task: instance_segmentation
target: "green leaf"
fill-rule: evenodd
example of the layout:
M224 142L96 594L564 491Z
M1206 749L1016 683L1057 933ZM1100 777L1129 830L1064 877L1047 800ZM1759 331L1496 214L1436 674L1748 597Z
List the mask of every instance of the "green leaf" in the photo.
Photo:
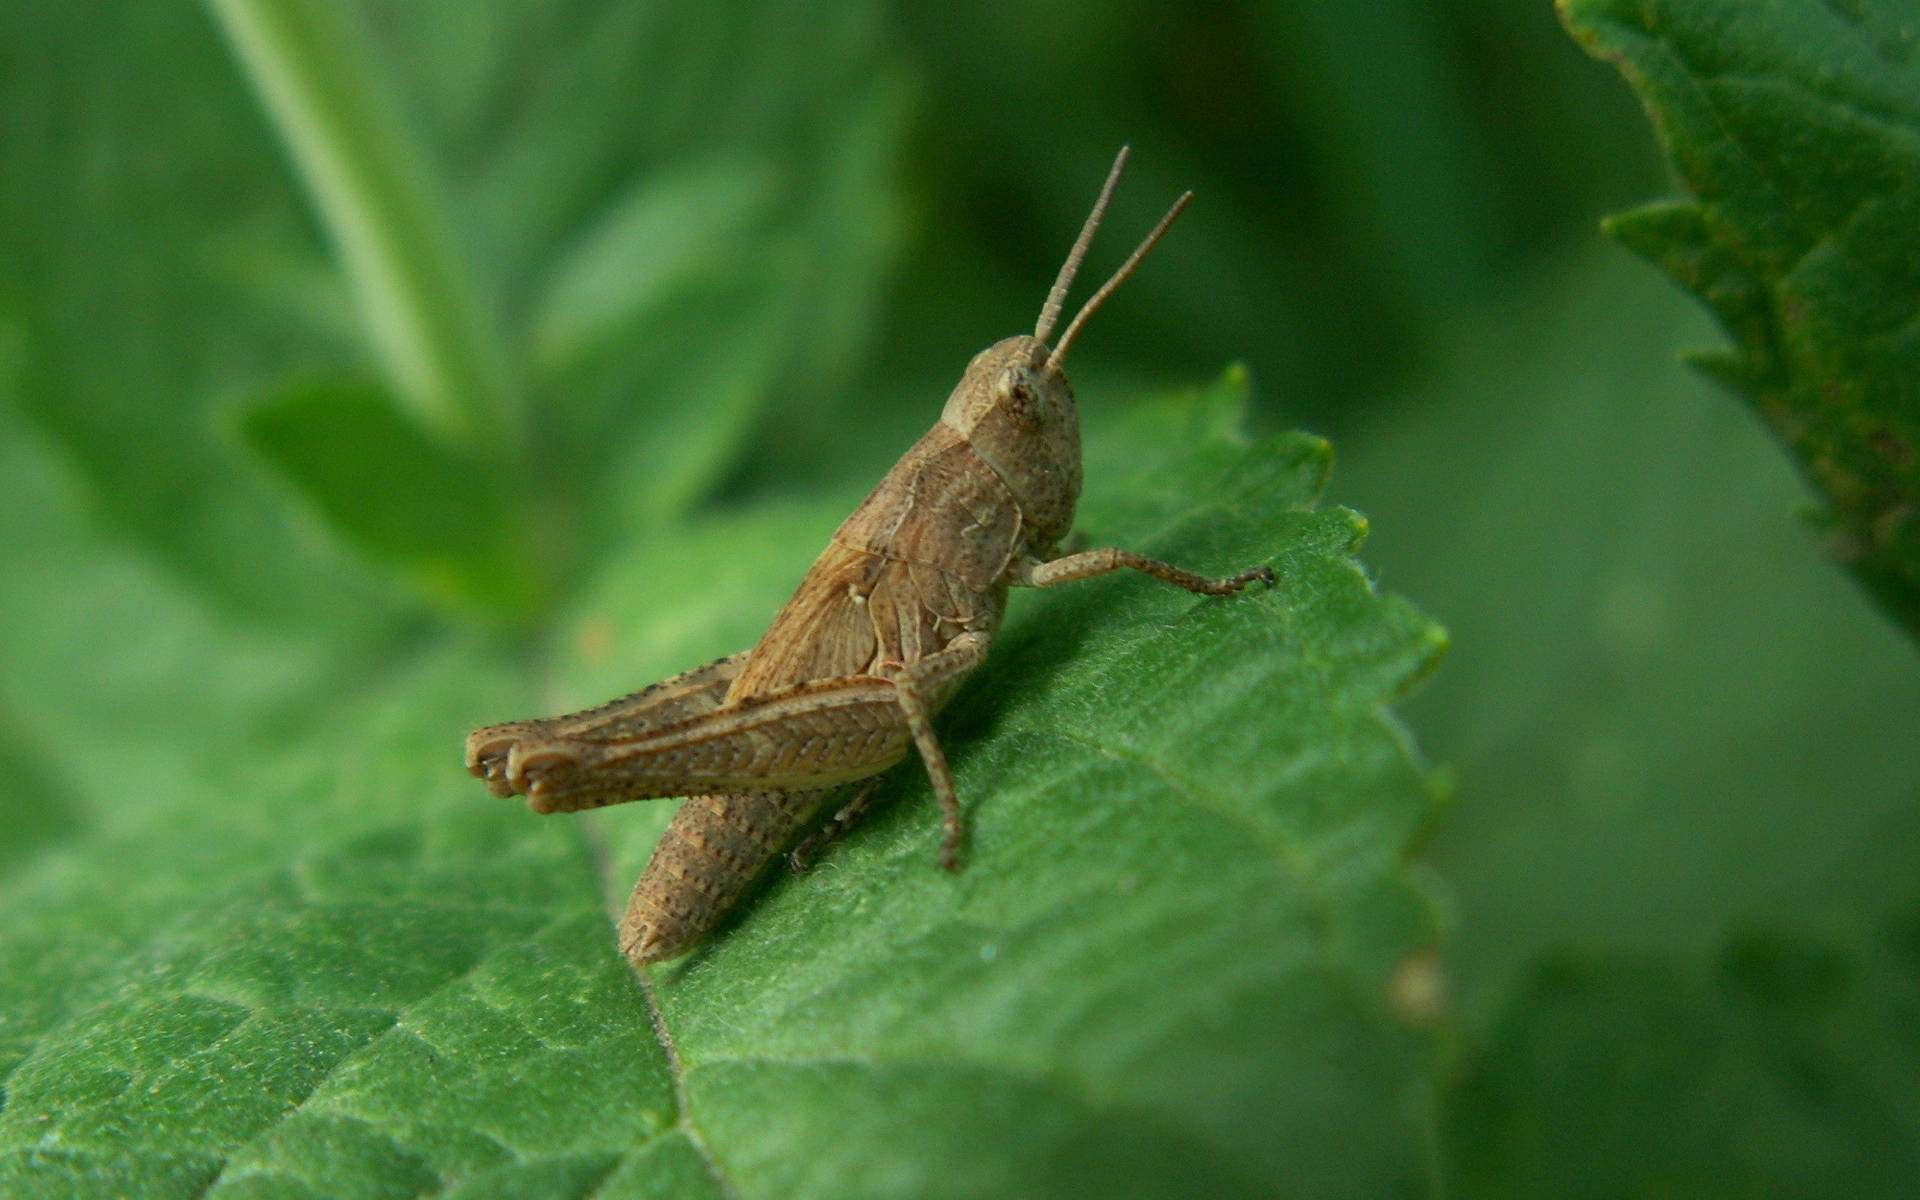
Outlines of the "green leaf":
M1616 63L1639 93L1692 202L1661 205L1614 219L1609 230L1702 297L1736 342L1736 355L1708 360L1709 371L1744 392L1825 497L1829 548L1909 632L1920 636L1920 313L1920 72L1911 53L1915 15L1901 0L1867 0L1841 5L1799 0L1561 0L1566 24L1593 54Z
M675 293L704 277L722 273L724 262L740 253L749 229L764 218L773 195L773 178L767 164L720 158L708 163L696 163L660 180L642 181L584 234L555 267L547 295L542 297L530 323L534 354L546 370L557 370L615 337L622 326L673 300Z
M296 0L213 0L209 5L280 136L356 296L366 337L381 363L390 393L434 439L471 454L486 447L517 462L519 407L509 382L497 332L480 311L462 260L454 253L449 198L413 139L352 6Z
M1439 919L1408 851L1435 814L1435 793L1384 705L1434 664L1443 636L1406 604L1378 595L1350 556L1365 526L1349 511L1315 508L1331 459L1325 442L1297 434L1248 443L1235 434L1246 386L1239 377L1090 428L1087 534L1217 572L1270 561L1281 583L1228 599L1199 599L1132 576L1019 595L994 656L940 721L971 823L971 866L956 877L936 868L937 822L923 774L903 766L878 809L803 877L780 873L702 949L636 986L613 949L606 898L626 888L670 807L655 804L549 821L489 799L455 765L460 734L473 723L600 694L743 643L791 585L848 501L750 510L646 534L603 562L530 678L505 648L418 626L365 641L235 629L191 593L90 539L67 472L31 438L0 440L14 501L0 509L0 534L50 550L51 576L0 587L0 714L18 714L10 743L76 794L76 821L13 856L0 943L0 1192L180 1195L930 1195L1225 1194L1412 1195L1425 1191L1438 1032L1411 982L1431 972ZM131 674L95 663L97 630L168 650ZM108 727L87 715L104 701L130 715ZM76 594L98 610L73 621Z
M1709 1197L1828 1194L1837 1186L1853 1197L1908 1197L1920 1165L1920 1140L1911 1123L1920 1049L1913 1018L1920 1013L1920 963L1909 953L1884 977L1861 977L1853 950L1770 933L1751 933L1729 943L1711 974L1688 976L1661 962L1625 958L1553 964L1543 969L1509 1008L1485 1055L1474 1063L1450 1116L1456 1179L1464 1193L1479 1196L1607 1197L1664 1194ZM1739 1113L1746 1136L1728 1137L1729 1113Z
M1458 771L1462 797L1425 852L1458 909L1447 960L1469 1039L1467 1091L1443 1102L1448 1194L1466 1196L1658 1195L1668 1166L1692 1169L1669 1193L1716 1195L1699 1173L1717 1168L1753 1195L1873 1195L1877 1169L1854 1175L1840 1165L1900 1160L1889 1128L1920 1128L1920 1090L1889 1087L1881 1072L1901 1070L1914 1021L1875 980L1912 978L1911 945L1887 937L1920 900L1912 869L1920 839L1912 732L1920 726L1920 684L1911 644L1856 585L1809 554L1791 512L1809 493L1763 428L1670 357L1673 345L1713 334L1709 317L1663 279L1596 242L1511 297L1455 321L1446 368L1352 440L1334 495L1367 508L1377 527L1366 556L1383 580L1445 616L1457 650L1402 709L1426 752ZM1754 1021L1743 995L1713 981L1756 945L1810 948L1776 956L1810 978L1853 981L1824 995L1819 1021L1858 1035L1864 1048L1808 1048L1783 1024ZM1802 1067L1824 1087L1782 1100ZM1553 991L1539 982L1572 973L1582 982Z
M275 392L290 378L392 376L418 384L412 416L474 455L474 431L516 433L480 441L494 466L480 477L528 510L552 559L543 587L555 597L597 545L635 518L665 520L715 490L768 402L846 389L870 346L883 283L904 234L896 161L912 99L897 72L877 64L878 5L709 4L696 11L620 0L514 0L479 6L445 0L343 15L303 1L226 8L312 18L321 36L284 36L259 81L307 87L311 102L265 112L206 6L170 6L108 28L50 0L24 0L0 10L0 109L14 114L0 186L0 315L23 354L22 406L75 457L117 527L258 615L304 621L381 611L388 597L358 564L299 532L300 517L218 435L233 401ZM637 244L609 235L645 195L687 195L718 163L749 164L734 181L752 195L714 197L727 222L684 204L653 207L645 245L699 240L707 277L637 312L599 312L589 359L543 356L553 296L576 298L582 253ZM282 142L321 147L293 166ZM398 98L353 93L384 80ZM352 70L328 69L336 51Z
M58 3L27 0L0 8L0 108L21 116L7 131L7 170L0 173L0 311L22 366L6 386L11 399L58 439L89 479L98 505L120 530L221 591L231 603L284 620L358 619L367 612L365 584L290 530L285 508L215 437L210 412L263 377L280 378L287 355L340 355L337 323L322 341L294 333L287 271L239 289L235 260L286 259L289 243L305 251L311 239L299 202L204 11L193 5L150 10L107 28ZM302 292L299 312L346 310L345 299Z
M237 416L240 436L275 472L289 481L327 524L363 550L395 568L448 607L476 609L497 618L524 620L539 608L548 565L541 560L525 514L489 474L486 466L427 434L394 405L385 389L369 383L318 380L289 386Z
M861 395L856 377L877 320L882 275L900 238L888 155L902 135L907 110L902 90L861 80L838 95L827 127L731 142L725 151L650 156L591 214L531 288L527 351L552 399L541 439L545 454L574 464L575 486L594 497L579 515L588 547L642 522L657 523L683 515L729 469L768 399L777 398L783 415L799 412L821 395ZM801 167L791 160L798 144L819 158Z

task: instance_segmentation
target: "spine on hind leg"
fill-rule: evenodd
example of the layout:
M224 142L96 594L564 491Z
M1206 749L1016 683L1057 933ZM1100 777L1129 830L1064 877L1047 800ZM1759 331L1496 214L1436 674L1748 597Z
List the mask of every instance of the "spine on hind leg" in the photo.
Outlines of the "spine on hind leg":
M621 951L637 966L674 957L693 947L744 892L762 867L793 839L800 827L819 809L825 791L698 795L686 799L660 840L632 893L618 933Z

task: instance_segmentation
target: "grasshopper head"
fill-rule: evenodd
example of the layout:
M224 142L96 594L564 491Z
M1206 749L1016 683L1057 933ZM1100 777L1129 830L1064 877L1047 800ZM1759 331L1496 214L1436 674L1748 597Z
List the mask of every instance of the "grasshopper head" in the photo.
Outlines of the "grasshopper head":
M1087 320L1125 280L1170 227L1192 196L1184 193L1110 279L1082 306L1051 349L1046 345L1061 314L1062 305L1126 163L1129 151L1123 147L1043 306L1034 335L1006 338L975 356L946 406L941 420L962 434L1015 493L1035 545L1049 546L1070 532L1082 480L1078 420L1073 393L1063 371L1064 359Z
M975 356L946 405L941 420L961 434L1007 485L1019 503L1033 540L1042 545L1054 543L1071 529L1082 480L1078 418L1073 392L1061 368L1050 361L1051 350L1039 338L1023 335L1002 340Z

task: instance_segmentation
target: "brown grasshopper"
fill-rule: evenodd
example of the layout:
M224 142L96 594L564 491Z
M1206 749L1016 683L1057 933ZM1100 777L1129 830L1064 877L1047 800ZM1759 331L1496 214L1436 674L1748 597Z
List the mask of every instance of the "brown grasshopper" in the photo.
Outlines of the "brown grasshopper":
M905 454L838 530L756 646L583 713L482 727L467 738L466 764L498 797L522 793L537 813L567 812L632 800L687 795L631 894L619 931L620 949L636 966L673 957L692 947L839 787L866 780L830 823L792 853L797 870L809 849L857 816L881 774L917 747L941 807L941 866L957 870L962 831L960 802L930 719L985 658L1011 586L1042 587L1131 568L1197 593L1224 596L1275 574L1265 566L1215 580L1115 547L1060 555L1059 543L1071 530L1082 478L1077 409L1061 365L1082 326L1158 242L1192 196L1183 194L1108 282L1084 304L1051 350L1046 342L1128 157L1123 147L1047 298L1033 336L1007 337L974 357L933 428Z

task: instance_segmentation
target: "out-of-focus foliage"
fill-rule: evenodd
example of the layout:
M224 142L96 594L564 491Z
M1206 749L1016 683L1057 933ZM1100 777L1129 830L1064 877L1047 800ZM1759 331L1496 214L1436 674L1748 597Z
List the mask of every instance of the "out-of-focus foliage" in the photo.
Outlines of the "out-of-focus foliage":
M1718 336L1669 284L1600 238L1597 218L1663 191L1654 138L1616 74L1586 60L1544 0L930 5L491 0L390 5L263 0L114 9L14 0L0 8L0 701L0 1178L87 1195L638 1195L1063 1194L1092 1177L1110 1190L1381 1195L1912 1195L1920 1126L1920 686L1913 647L1830 568L1790 512L1804 491L1761 427L1675 360ZM958 881L931 871L930 804L917 774L806 879L777 881L699 957L653 975L677 1069L610 942L604 904L637 870L666 805L546 822L485 798L454 757L467 725L601 698L750 640L842 512L933 416L969 354L1030 323L1109 158L1123 140L1136 155L1086 273L1100 275L1181 187L1195 206L1074 351L1089 438L1089 531L1220 569L1265 552L1293 571L1277 591L1212 606L1114 579L1017 601L1001 652L945 720L981 842ZM1857 94L1867 84L1813 37L1769 46L1732 8L1816 23L1879 13L1883 59L1912 55L1911 5L1668 0L1631 6L1641 62L1677 30L1694 56ZM1379 705L1433 661L1436 627L1354 576L1351 516L1309 509L1327 460L1305 424L1340 447L1331 496L1368 514L1367 565L1453 631L1449 663L1402 707L1420 754ZM1859 328L1894 328L1905 315L1829 271L1818 296ZM1249 363L1252 447L1229 434L1237 388L1124 409ZM1448 764L1452 809L1435 812L1426 761ZM1712 229L1743 192L1688 208ZM1912 205L1893 171L1874 195Z
M1656 273L1599 241L1454 326L1447 370L1353 435L1347 492L1368 497L1383 580L1445 613L1455 646L1445 668L1405 706L1409 722L1460 776L1461 799L1432 846L1432 860L1458 896L1454 976L1473 1041L1458 1105L1447 1110L1446 1143L1464 1195L1742 1194L1809 1178L1824 1182L1785 1193L1901 1196L1912 1174L1917 1055L1912 934L1920 837L1912 732L1920 715L1911 644L1823 557L1790 513L1801 492L1790 465L1747 412L1664 350L1711 341L1710 321Z

